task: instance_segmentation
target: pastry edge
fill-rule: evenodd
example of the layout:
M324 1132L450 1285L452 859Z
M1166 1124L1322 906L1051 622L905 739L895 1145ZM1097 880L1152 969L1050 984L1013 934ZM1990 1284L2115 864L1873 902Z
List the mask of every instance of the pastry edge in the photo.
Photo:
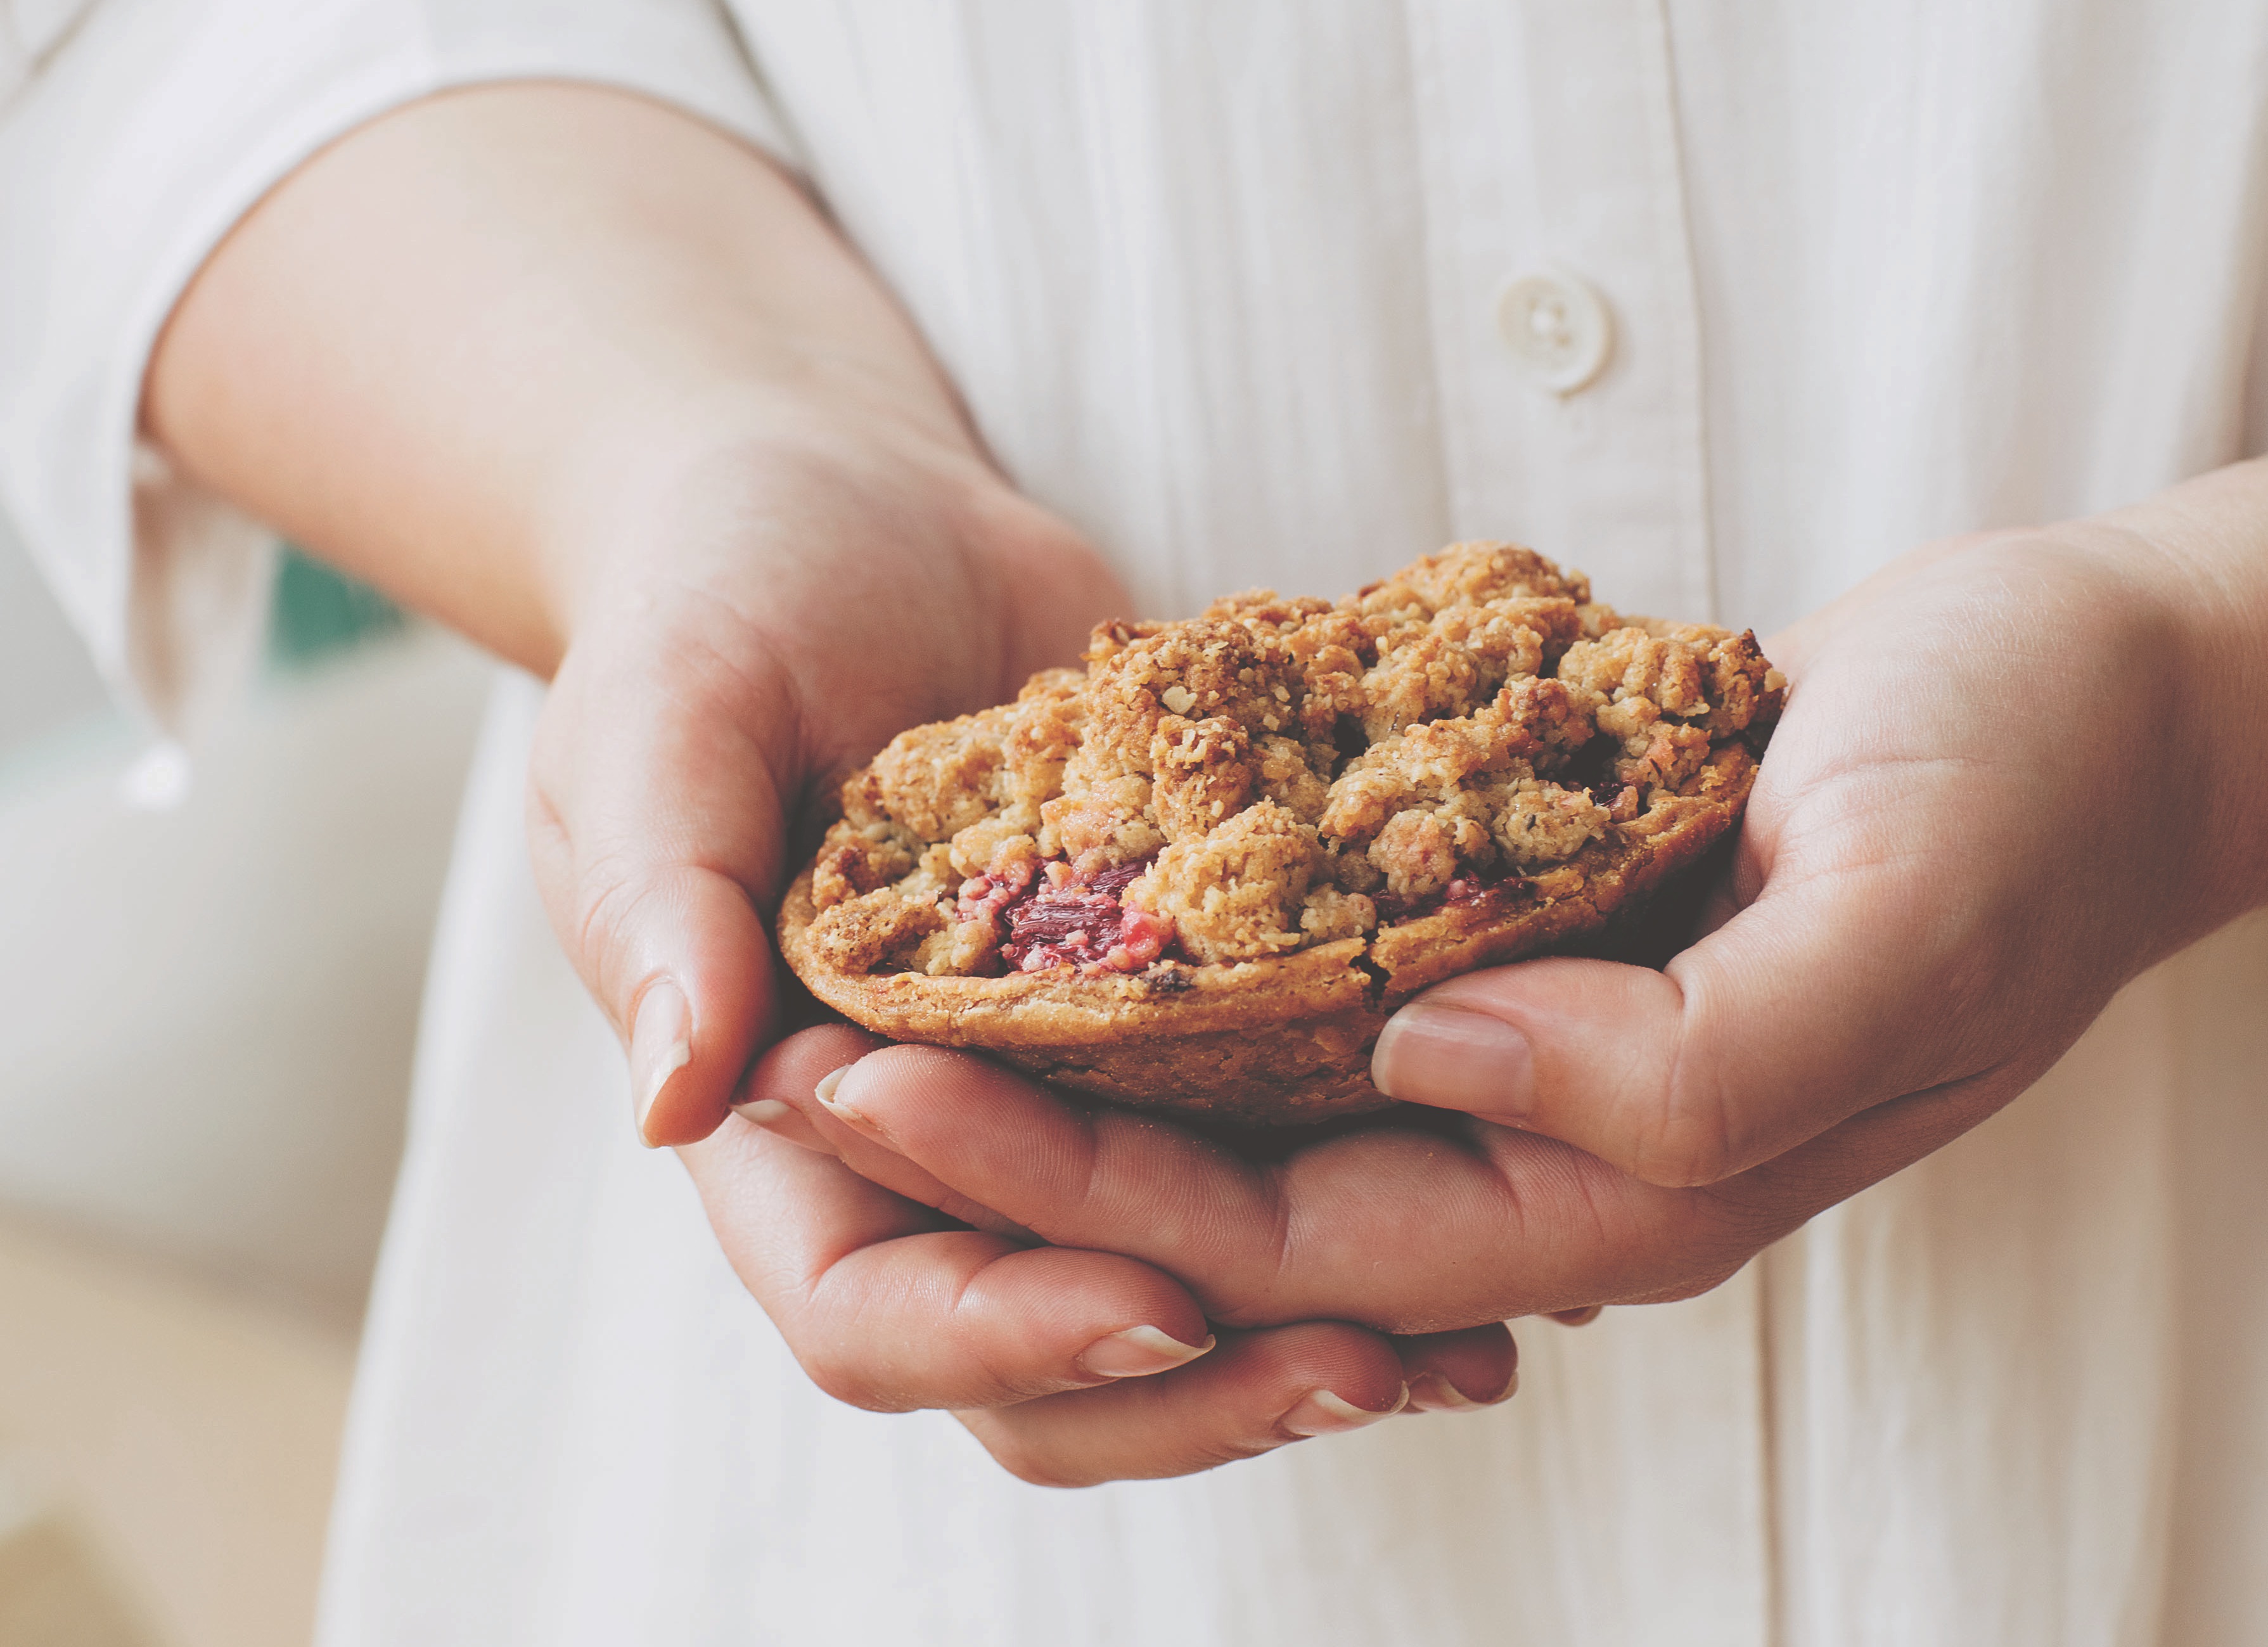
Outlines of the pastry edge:
M1697 859L1739 823L1758 768L1745 746L1731 744L1672 803L1668 819L1640 842L1588 849L1570 864L1585 871L1580 891L1490 914L1485 900L1280 958L1183 968L1189 986L1167 995L1138 976L1089 977L1058 970L985 979L917 974L847 974L816 965L806 940L814 915L808 868L787 890L777 927L782 956L819 1001L867 1029L895 1040L982 1051L1062 1088L1128 1106L1211 1116L1249 1125L1285 1125L1381 1108L1390 1102L1368 1080L1369 1054L1389 1012L1414 995L1447 978L1606 934L1638 915L1666 880Z

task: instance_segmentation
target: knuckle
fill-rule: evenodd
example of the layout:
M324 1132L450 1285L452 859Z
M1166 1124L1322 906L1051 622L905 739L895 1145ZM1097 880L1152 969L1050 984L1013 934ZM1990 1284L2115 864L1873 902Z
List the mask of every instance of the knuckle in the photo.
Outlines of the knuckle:
M1297 1298L1314 1258L1310 1246L1328 1251L1329 1242L1311 1243L1288 1179L1279 1163L1261 1166L1236 1246L1204 1273L1187 1277L1208 1321L1236 1328L1269 1327L1300 1316L1284 1306L1286 1297Z
M602 1001L614 1001L622 987L635 981L627 976L642 911L659 889L652 877L632 873L629 866L601 858L579 866L581 914L576 926L571 952L578 960L586 980Z
M1715 1081L1675 1078L1666 1085L1648 1125L1644 1129L1630 1170L1638 1179L1663 1187L1690 1188L1717 1183L1739 1170L1739 1146L1734 1126L1734 1104L1725 1088Z

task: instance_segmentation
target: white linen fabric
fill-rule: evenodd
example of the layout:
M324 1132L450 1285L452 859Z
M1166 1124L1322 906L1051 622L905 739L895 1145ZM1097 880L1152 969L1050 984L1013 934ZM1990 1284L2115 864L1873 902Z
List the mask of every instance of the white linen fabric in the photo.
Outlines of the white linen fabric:
M1455 536L1513 535L1584 566L1615 603L1771 629L1929 537L2097 511L2262 448L2268 426L2268 7L2248 0L1923 0L1868 9L1770 0L1257 0L1140 5L699 0L100 0L33 73L0 127L0 493L121 683L173 718L254 601L245 524L155 470L129 509L131 414L148 341L197 259L257 192L329 136L435 86L519 75L594 78L675 100L799 165L925 329L1010 473L1094 533L1161 614L1246 584L1334 593ZM2250 919L2135 983L2045 1081L1973 1135L1816 1220L1711 1295L1569 1329L1525 1323L1521 1396L1477 1417L1410 1417L1189 1480L1049 1494L1005 1477L946 1417L858 1415L815 1394L726 1270L675 1165L630 1143L620 1053L550 939L520 845L519 783L540 688L503 683L469 797L432 974L410 1143L350 1427L322 1629L328 1647L472 1643L1373 1643L1856 1647L2200 1647L2268 1639L2267 923ZM1535 335L1499 335L1498 293L1516 276L1558 299Z

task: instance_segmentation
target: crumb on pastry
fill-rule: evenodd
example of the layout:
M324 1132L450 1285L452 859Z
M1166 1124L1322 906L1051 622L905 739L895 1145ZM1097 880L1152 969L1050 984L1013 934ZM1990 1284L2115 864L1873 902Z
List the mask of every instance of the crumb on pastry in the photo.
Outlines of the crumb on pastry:
M1245 963L1361 938L1515 881L1541 894L1581 884L1588 852L1644 841L1675 798L1706 787L1724 752L1776 718L1785 683L1745 632L1621 617L1592 599L1587 580L1515 545L1456 544L1336 603L1255 591L1220 599L1195 620L1099 626L1080 670L1036 675L1014 702L902 733L843 788L842 811L812 867L810 942L815 958L843 972L980 977L1041 970L1162 977L1174 964Z

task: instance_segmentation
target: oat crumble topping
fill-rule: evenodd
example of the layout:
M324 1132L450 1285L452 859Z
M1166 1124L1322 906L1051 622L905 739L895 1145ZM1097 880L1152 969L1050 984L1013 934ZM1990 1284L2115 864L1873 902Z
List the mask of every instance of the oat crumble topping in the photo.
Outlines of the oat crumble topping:
M1785 684L1747 633L1622 617L1592 599L1586 578L1515 545L1456 544L1336 603L1255 591L1217 601L1195 621L1108 623L1095 630L1085 668L1035 675L1013 703L903 732L849 783L814 871L812 945L837 970L975 976L1058 968L1161 977L1177 965L1262 960L1414 919L1518 878L1557 890L1580 882L1585 847L1648 832L1648 814L1701 774L1714 750L1776 715Z

